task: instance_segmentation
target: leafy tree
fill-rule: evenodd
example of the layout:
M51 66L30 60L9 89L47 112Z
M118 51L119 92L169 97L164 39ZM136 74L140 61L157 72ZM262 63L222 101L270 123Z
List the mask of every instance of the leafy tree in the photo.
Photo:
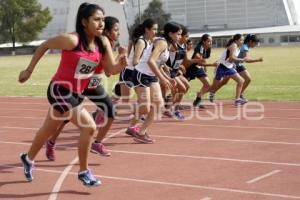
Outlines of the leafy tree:
M50 12L48 8L42 9L41 5L35 0L0 0L0 42L12 42L13 46L13 55L15 51L15 41L22 42L26 42L31 41L37 39L39 33L45 28L52 18Z
M134 24L130 27L129 33L130 32L131 34L135 27L136 27L146 19L149 18L151 18L157 22L158 24L159 31L163 29L164 24L170 20L171 19L171 15L170 14L165 12L162 7L162 2L159 0L152 0L152 2L150 2L148 6L144 11L144 12L141 16L141 21L140 23L140 18L138 14L135 18Z

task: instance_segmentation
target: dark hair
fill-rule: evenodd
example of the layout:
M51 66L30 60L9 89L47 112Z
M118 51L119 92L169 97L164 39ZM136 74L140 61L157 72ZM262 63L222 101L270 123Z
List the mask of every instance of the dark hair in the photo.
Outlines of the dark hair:
M154 19L149 18L145 20L144 21L143 23L138 25L133 31L132 35L131 36L131 41L132 39L133 43L136 43L137 41L140 37L141 36L145 34L145 30L146 28L150 29L156 24L158 23L153 20Z
M244 44L248 44L250 41L254 42L259 43L259 40L256 35L252 34L247 34L249 35L246 35L244 42Z
M240 39L242 36L241 34L235 34L227 43L225 47L229 47L232 43Z
M192 42L189 38L186 42L186 44L192 44Z
M181 24L179 24L175 22L169 22L165 24L164 27L164 31L163 36L168 42L173 43L172 39L170 38L169 33L175 33L182 29L180 25Z
M116 17L110 16L106 16L104 20L105 22L105 24L104 33L109 32L111 31L116 23L119 23L119 21Z
M208 37L212 37L208 34L203 34L205 35L202 35L201 39L194 49L194 53L192 57L193 59L196 54L197 53L199 52L203 45L205 41L206 41L210 38ZM205 49L205 58L209 58L211 53L211 48L207 49Z
M189 32L188 28L186 26L182 25L181 24L182 34L180 35L184 36L188 34Z
M103 8L96 4L92 4L88 3L85 2L80 5L77 13L76 24L76 32L77 32L79 36L79 41L81 46L82 45L84 49L84 50L88 51L90 50L88 46L87 38L85 33L83 24L82 23L82 19L87 19L91 16L98 10L100 10L103 14L105 13ZM104 53L105 51L105 47L101 39L102 38L96 37L95 40L99 48L100 53Z
M204 43L204 42L208 40L210 38L208 37L212 37L208 34L203 34L200 41L197 46L200 45L200 48ZM209 58L211 53L211 48L207 49L206 48L206 52L207 58Z

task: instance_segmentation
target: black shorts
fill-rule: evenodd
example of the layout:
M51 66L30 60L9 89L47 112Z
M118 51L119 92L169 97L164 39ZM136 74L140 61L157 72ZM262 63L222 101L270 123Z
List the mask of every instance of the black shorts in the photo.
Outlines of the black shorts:
M237 65L236 67L236 71L239 73L246 70L248 69L243 65Z
M116 86L114 86L112 91L115 96L120 97L121 97L121 89L120 82L119 82L114 85Z
M200 68L196 65L198 64L192 64L191 66L186 69L185 78L189 81L194 80L192 79L198 78L207 77L207 73L205 72L204 68Z
M155 76L150 76L142 73L136 70L134 70L133 82L135 87L150 87L152 83L158 82L158 78Z
M105 114L107 117L115 119L116 112L110 97L106 92L103 87L102 85L98 85L97 88L93 89L86 89L82 94L83 96L87 98L91 101L96 104L96 106L103 110Z
M124 68L120 74L119 81L120 83L124 83L127 87L131 88L134 87L133 78L134 80L134 70L133 70L126 68L125 69Z
M170 78L175 78L178 74L179 68L177 69L170 69Z
M84 99L80 94L74 93L64 87L58 83L54 81L51 81L48 87L47 93L47 97L49 102L53 107L54 109L58 111L62 114L81 104Z

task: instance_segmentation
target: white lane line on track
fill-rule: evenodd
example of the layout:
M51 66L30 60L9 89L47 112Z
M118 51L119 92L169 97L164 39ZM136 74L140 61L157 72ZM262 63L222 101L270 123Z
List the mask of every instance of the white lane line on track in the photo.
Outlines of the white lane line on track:
M17 119L37 119L44 120L44 116L39 117L35 117L21 116L10 116L0 115L0 118Z
M211 141L215 141L232 142L250 143L255 143L272 144L289 145L300 145L300 143L293 143L287 142L275 141L257 140L244 140L223 138L212 138L194 137L189 137L177 136L173 136L159 135L151 134L151 136L161 138L178 139L183 140L181 139L192 140L198 140Z
M149 184L153 184L169 186L185 188L199 189L206 190L214 191L227 192L243 194L265 196L282 198L293 199L300 199L300 196L298 196L287 194L269 193L252 191L248 190L243 190L228 188L217 187L213 187L201 185L196 185L179 183L169 182L158 181L141 179L137 179L122 177L109 176L101 175L93 175L100 178L113 180L122 181L129 181L133 182ZM54 170L50 170L46 169L36 168L35 170L44 172L61 174L62 172L63 171ZM23 169L23 167L17 167L13 165L0 165L0 166L5 167L21 169ZM77 176L77 172L69 172L68 175L72 175Z
M280 166L287 166L296 167L300 167L300 163L288 163L278 162L264 161L252 160L240 159L236 159L221 157L220 157L198 156L178 154L155 153L145 152L123 151L125 150L112 150L110 151L116 153L131 154L147 156L158 156L173 157L183 159L181 158L190 159L197 159L212 160L223 161L236 162L247 163L264 164ZM0 143L5 144L27 145L31 145L31 143L10 142L1 141L0 142ZM68 149L78 149L74 147L70 147L61 145L57 145L57 147L62 147Z
M43 111L44 112L49 110L47 109L36 109L22 108L1 108L1 110L6 111Z
M176 136L160 135L152 134L151 136L158 138L165 138L172 139L177 140L175 139L184 140L196 140L207 141L211 141L230 142L235 142L244 143L248 143L269 144L288 145L300 146L300 143L290 142L273 141L261 140L255 140L239 139L221 138L214 138L196 137L190 137ZM28 128L26 129L32 130L36 130L39 128ZM0 130L0 132L5 132L2 130ZM15 127L11 128L14 129L14 128ZM22 130L24 129L23 127ZM32 133L27 133L30 134Z
M211 200L211 198L209 197L205 197L200 200Z
M165 122L158 122L153 124L156 125L156 126L161 124L166 125L166 124L170 126L172 125L177 126L190 126L207 127L211 127L224 128L228 128L245 129L262 129L279 130L287 130L296 131L300 131L300 128L281 127L276 127L258 126L243 126L225 125L216 125L202 124L184 123L172 123L172 124ZM23 118L21 117L13 117L16 118ZM10 126L5 126L8 127ZM1 126L0 128L2 128Z
M25 130L23 129L28 130L37 130L40 128L36 128L22 127L8 126L0 126L1 129L18 129Z
M173 157L184 158L199 159L210 160L227 161L236 162L247 163L266 164L284 166L289 166L300 167L300 163L286 163L280 162L262 161L255 160L237 159L221 157L200 156L186 155L172 154L158 153L140 152L129 151L117 150L111 150L111 152L121 153L130 154L144 155L153 156L158 156Z
M258 126L243 126L225 125L216 125L202 124L184 123L172 123L172 124L165 122L159 122L155 124L157 125L162 124L166 125L167 123L170 127L170 125L185 126L190 126L207 127L213 127L226 128L230 128L247 129L263 129L280 130L291 130L300 131L300 128L296 128L282 127L276 127Z
M58 179L55 184L48 199L49 200L56 200L57 198L57 196L65 179L70 172L72 168L78 161L78 157L77 157L73 159L63 171ZM127 129L122 129L114 133L103 139L103 142L108 140L108 139L117 135L125 131Z
M261 180L269 177L282 171L280 170L274 170L268 173L255 178L248 181L245 183L251 184L257 182Z

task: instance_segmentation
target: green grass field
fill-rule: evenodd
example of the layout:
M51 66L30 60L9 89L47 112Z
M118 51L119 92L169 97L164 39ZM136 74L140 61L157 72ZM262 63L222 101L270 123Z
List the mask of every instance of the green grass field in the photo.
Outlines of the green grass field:
M254 100L296 101L300 101L300 46L294 46L290 47L260 47L251 50L251 57L255 58L262 56L265 62L245 65L252 76L252 80L253 80L246 93L247 98ZM45 55L41 60L29 81L24 84L21 84L17 81L19 72L27 66L32 56L0 56L0 67L1 71L0 80L1 85L0 92L0 96L46 96L46 89L49 82L56 70L60 59L60 55ZM234 99L235 84L232 80L230 83L222 88L217 95L217 99ZM185 97L185 99L192 99L195 97L195 93L201 88L201 84L199 80L195 80L191 82L192 88ZM117 76L114 76L105 81L105 85L108 91L110 92L113 85L118 78ZM207 62L214 62L220 56L223 49L213 49L211 59ZM209 68L209 77L212 81L213 75L213 69Z

